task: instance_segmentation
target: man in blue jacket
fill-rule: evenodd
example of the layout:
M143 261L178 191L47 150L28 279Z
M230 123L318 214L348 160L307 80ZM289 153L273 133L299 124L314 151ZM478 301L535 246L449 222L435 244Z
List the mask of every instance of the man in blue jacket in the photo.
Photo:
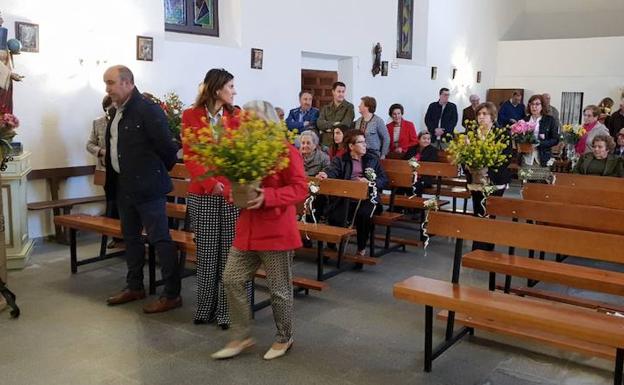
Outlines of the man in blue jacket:
M425 124L432 137L432 144L439 149L445 148L443 140L453 135L453 131L457 124L458 118L457 108L455 104L449 101L450 91L448 88L441 88L439 92L439 100L430 104L428 107L425 117Z
M508 125L512 125L518 121L523 119L526 113L524 104L521 102L522 98L522 94L518 91L513 91L511 99L504 102L501 106L498 116L498 123L500 127L504 127Z
M300 107L291 109L287 118L286 123L289 130L296 130L300 133L311 129L316 131L316 123L319 116L319 109L312 107L313 96L311 92L304 90L299 93Z
M159 257L163 280L165 284L163 294L158 301L145 305L143 309L146 313L164 312L183 305L180 295L181 290L178 256L176 248L170 237L166 212L166 194L172 190L172 183L168 174L177 161L177 149L169 129L166 116L160 107L154 102L143 97L134 84L133 74L127 67L118 65L110 68L103 74L107 93L111 98L115 107L111 114L112 118L108 124L105 137L106 145L105 161L106 165L106 177L105 190L108 197L118 202L122 232L126 248L126 258L128 270L126 281L127 285L123 291L107 299L108 305L117 305L144 298L143 271L145 256L145 246L141 231L145 230L149 243L154 247Z

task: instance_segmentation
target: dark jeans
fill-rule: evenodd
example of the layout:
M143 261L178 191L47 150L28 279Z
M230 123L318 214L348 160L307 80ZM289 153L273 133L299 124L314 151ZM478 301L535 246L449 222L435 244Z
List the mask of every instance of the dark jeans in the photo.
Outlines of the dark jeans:
M166 212L166 199L164 198L146 202L134 203L127 202L123 198L118 200L122 231L126 249L125 253L128 267L127 280L127 287L132 290L143 290L143 269L145 262L145 246L142 234L143 227L147 235L148 242L154 247L159 258L164 286L163 296L170 298L175 298L179 296L181 287L179 262L176 248L170 237Z
M482 192L478 191L471 191L473 206L474 216L480 216L484 214L484 209L481 203L484 197ZM473 241L472 246L472 250L477 250L477 249L489 251L493 251L495 246L494 244L476 241ZM506 189L500 189L502 190L497 190L490 195L502 197ZM492 216L490 218L494 219L496 217Z

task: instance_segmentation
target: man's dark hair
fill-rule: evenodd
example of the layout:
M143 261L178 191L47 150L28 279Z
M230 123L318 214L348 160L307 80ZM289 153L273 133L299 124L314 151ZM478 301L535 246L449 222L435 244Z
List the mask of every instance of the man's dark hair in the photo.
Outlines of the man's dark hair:
M440 89L439 94L440 95L444 92L450 92L450 90L448 88L444 87Z
M332 91L336 89L337 87L342 86L340 87L345 87L346 89L346 87L345 83L338 81L336 82L334 82L332 86Z
M299 92L299 98L301 98L303 94L307 94L305 93L312 95L310 96L314 96L312 92L313 91L307 90L303 90Z

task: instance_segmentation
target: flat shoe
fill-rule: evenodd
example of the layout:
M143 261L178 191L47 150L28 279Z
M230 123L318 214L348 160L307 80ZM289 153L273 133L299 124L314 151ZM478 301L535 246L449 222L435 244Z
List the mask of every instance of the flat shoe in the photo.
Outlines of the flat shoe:
M246 339L236 346L232 347L226 347L212 354L211 357L216 360L232 358L251 348L256 345L254 339Z
M284 356L292 346L294 342L292 338L287 342L286 348L282 349L275 349L271 347L266 353L263 358L266 360L270 360L278 358Z

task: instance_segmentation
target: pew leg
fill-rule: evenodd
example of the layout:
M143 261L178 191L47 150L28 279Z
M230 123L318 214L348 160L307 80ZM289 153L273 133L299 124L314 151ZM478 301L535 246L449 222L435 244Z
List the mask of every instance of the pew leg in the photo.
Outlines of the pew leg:
M505 277L505 281L504 292L507 294L511 293L510 292L512 280L512 276L510 275L506 275Z
M489 282L488 287L490 291L494 291L496 287L496 273L494 272L489 272Z
M467 210L467 207L468 199L464 198L463 203L463 214L466 214Z
M106 235L102 235L101 237L101 241L99 257L103 259L106 255L108 239L108 236Z
M455 213L456 213L457 205L457 199L456 197L452 197L452 212Z
M424 369L425 372L431 372L432 368L432 354L433 322L433 310L432 306L425 306L425 346Z
M317 280L322 281L323 281L323 242L318 240L317 245Z
M70 230L69 228L70 248L70 265L72 275L77 273L77 251L76 236L77 230L72 228Z
M624 349L618 348L617 347L616 352L615 368L614 377L614 385L622 385L623 376L624 362Z
M371 226L371 228L369 238L369 253L370 257L375 257L375 229L376 227L374 223Z

